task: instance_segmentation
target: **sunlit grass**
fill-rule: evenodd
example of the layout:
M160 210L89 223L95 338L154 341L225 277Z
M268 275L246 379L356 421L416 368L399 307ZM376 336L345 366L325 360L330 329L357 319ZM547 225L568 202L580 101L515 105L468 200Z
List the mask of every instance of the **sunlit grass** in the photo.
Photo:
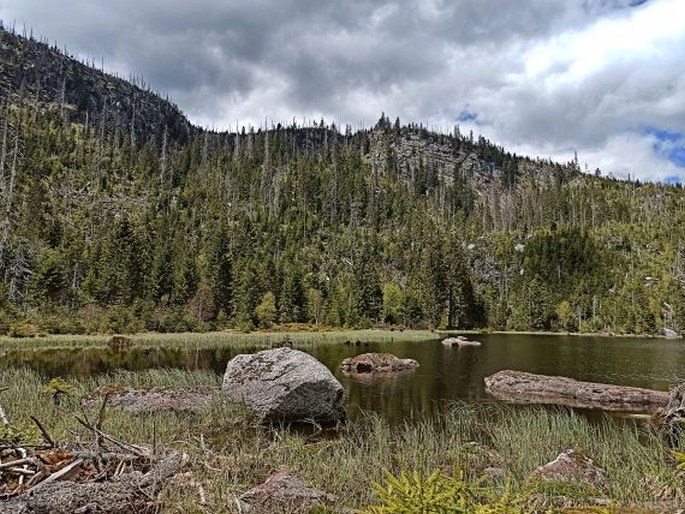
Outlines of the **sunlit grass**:
M420 341L428 341L440 338L438 334L429 331L409 330L400 331L380 330L340 330L342 331L302 332L257 332L245 333L230 331L203 333L174 333L170 334L154 333L146 333L129 335L134 347L201 348L212 348L228 346L237 347L267 347L286 338L293 340L297 344L306 346L323 343L339 343L359 340L365 342ZM12 338L0 335L0 350L63 348L106 347L111 337L107 335L48 335L30 338Z

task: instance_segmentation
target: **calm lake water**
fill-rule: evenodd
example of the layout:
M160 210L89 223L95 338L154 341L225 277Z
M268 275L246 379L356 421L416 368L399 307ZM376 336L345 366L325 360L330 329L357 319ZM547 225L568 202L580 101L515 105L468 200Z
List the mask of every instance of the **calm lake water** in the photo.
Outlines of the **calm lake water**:
M306 349L330 368L343 384L348 394L349 410L352 415L362 410L378 412L393 422L432 412L447 400L492 401L484 391L483 378L500 370L507 369L554 375L562 375L577 379L666 390L685 380L685 341L627 338L526 335L480 335L472 337L482 342L481 347L445 348L439 341L419 342L366 343L360 346L326 343ZM117 352L99 349L0 352L0 367L26 366L37 370L47 377L99 374L116 369L139 370L154 368L211 369L218 374L223 374L227 361L237 353L246 353L245 349L237 351L228 347L193 350L149 349L135 349ZM400 357L417 359L421 367L414 374L360 382L344 376L337 367L344 358L371 351L392 353Z

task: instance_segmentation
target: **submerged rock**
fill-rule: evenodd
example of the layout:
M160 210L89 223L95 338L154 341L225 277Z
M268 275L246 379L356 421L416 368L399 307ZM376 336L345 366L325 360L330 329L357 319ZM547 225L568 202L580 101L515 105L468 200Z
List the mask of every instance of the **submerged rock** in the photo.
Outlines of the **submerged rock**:
M242 402L263 422L291 422L307 420L313 420L321 422L335 422L345 417L344 402L344 391L342 385L323 364L307 353L284 347L250 354L238 355L228 362L223 381L223 390L230 399Z
M632 387L579 381L565 377L540 375L517 371L505 370L485 378L485 388L488 393L501 400L516 403L531 403L554 404L572 407L627 412L654 412L667 406L669 395L665 392Z
M401 359L390 353L366 353L350 358L344 359L341 364L341 369L347 373L390 373L412 371L419 367L419 363L413 359Z
M309 512L316 507L334 504L338 498L321 490L313 488L306 484L297 477L284 473L274 473L263 483L240 496L239 500L242 512L254 514L264 514L276 512Z
M445 346L450 346L448 347L457 346L481 346L481 343L477 341L467 339L465 336L458 336L456 337L450 337L443 340L442 343Z
M583 452L578 450L570 449L562 452L552 461L544 465L537 468L531 475L532 478L554 481L584 483L598 489L604 489L608 483L608 477L606 471L595 464L593 460Z

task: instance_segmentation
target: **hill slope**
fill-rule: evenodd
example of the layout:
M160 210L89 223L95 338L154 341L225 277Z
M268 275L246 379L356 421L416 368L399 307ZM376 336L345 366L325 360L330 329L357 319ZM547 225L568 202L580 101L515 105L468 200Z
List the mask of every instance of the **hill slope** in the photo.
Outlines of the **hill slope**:
M472 134L438 134L382 117L374 128L354 133L321 124L244 131L238 134L208 132L191 126L176 107L153 94L79 63L46 46L2 31L0 81L5 102L0 117L0 332L53 331L195 330L231 326L246 327L295 322L361 327L383 322L408 326L441 326L655 333L664 328L685 328L682 261L685 256L685 197L678 187L617 181L579 173L577 165L522 158Z

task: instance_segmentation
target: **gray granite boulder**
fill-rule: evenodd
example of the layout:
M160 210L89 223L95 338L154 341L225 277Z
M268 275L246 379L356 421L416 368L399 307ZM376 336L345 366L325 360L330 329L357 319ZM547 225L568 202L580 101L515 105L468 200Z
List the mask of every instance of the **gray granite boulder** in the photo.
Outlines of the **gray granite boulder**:
M532 473L531 477L539 479L563 482L575 482L584 483L599 489L603 489L607 487L608 483L608 479L606 471L595 464L593 460L583 452L575 449L570 449L564 451L558 455L556 459L544 465L539 467Z
M295 476L280 472L272 475L263 483L240 496L239 501L242 512L253 514L269 514L277 512L298 512L307 513L318 507L335 504L338 498L321 490L313 488Z
M261 422L292 422L310 420L321 422L333 422L345 418L344 401L344 391L342 385L324 365L309 354L286 347L249 354L242 354L235 357L228 362L223 381L223 391L230 399L244 403Z

